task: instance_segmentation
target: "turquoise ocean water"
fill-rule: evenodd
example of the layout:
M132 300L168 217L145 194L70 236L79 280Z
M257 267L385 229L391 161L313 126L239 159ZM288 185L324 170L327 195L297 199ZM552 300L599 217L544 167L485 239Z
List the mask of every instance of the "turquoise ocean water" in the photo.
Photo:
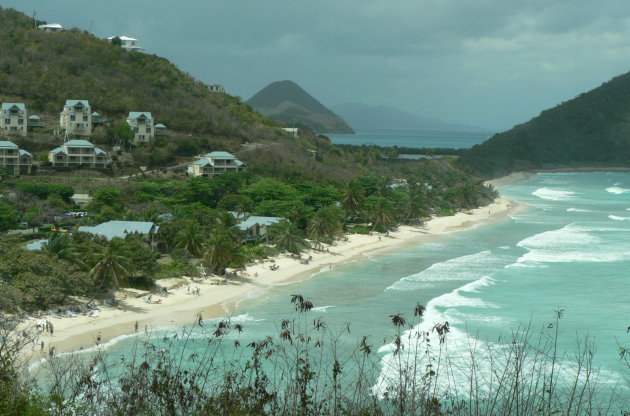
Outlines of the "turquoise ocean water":
M442 236L429 243L363 259L318 273L306 281L277 286L272 292L263 292L240 302L232 321L244 325L244 332L239 336L243 345L268 335L277 336L281 320L295 315L289 296L298 293L312 300L315 306L308 319L322 317L331 329L341 330L341 349L355 347L363 335L377 350L383 366L379 377L384 384L391 375L388 366L393 357L390 343L395 330L390 322L390 315L400 312L411 320L414 306L419 302L427 307L424 317L414 329L431 333L433 325L449 321L450 329L445 344L451 357L459 356L474 342L480 349L501 350L520 326L530 324L533 333L550 335L556 330L548 328L558 310L564 311L559 328L559 352L575 353L577 339L590 338L596 347L595 364L600 370L600 382L611 387L622 382L617 394L629 398L627 371L619 359L619 345L630 346L630 336L626 332L630 319L630 173L541 173L525 181L500 188L501 194L527 204L527 209L502 222ZM118 340L110 346L112 359L131 353L135 343L131 337ZM164 335L177 331L172 328L154 333L156 342ZM454 372L450 381L465 383L464 375ZM349 322L350 332L343 330Z
M491 136L491 133L458 131L437 131L417 130L395 129L357 130L356 134L327 134L334 144L364 145L393 146L417 148L469 148L486 140Z

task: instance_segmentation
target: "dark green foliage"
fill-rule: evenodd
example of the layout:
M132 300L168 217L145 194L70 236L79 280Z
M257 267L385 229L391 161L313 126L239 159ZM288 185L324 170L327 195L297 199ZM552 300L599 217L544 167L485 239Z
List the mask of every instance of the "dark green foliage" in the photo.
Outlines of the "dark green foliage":
M10 206L4 203L5 202L0 202L0 233L13 228L16 228L18 223L17 220L17 214L15 210Z
M41 199L45 199L52 195L57 195L67 202L74 193L73 187L68 185L62 185L34 183L19 182L15 184L15 189L32 194Z

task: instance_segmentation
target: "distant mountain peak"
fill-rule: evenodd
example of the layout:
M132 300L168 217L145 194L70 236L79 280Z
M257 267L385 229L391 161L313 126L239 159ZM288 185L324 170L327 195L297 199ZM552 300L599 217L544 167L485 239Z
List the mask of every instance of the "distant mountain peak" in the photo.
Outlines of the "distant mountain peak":
M316 132L329 133L353 133L352 128L341 118L313 97L296 83L290 80L283 80L274 82L265 87L246 102L264 115L278 121L294 127L306 127Z

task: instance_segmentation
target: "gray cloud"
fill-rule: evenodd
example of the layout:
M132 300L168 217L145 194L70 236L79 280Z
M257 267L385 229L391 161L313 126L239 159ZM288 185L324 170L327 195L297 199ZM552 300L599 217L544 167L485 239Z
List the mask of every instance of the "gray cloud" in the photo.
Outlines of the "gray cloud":
M0 0L2 7L14 7L30 15L35 8L39 18L89 30L101 37L124 33L141 39L148 52L164 56L202 81L223 83L229 92L247 98L272 81L291 78L327 105L351 101L394 106L428 117L501 129L526 121L544 109L566 100L628 70L630 13L626 2L619 0L588 1L508 0L477 0L473 3L450 0L323 0L315 2L240 0L191 0L174 3L162 0L96 2L77 7L76 1Z

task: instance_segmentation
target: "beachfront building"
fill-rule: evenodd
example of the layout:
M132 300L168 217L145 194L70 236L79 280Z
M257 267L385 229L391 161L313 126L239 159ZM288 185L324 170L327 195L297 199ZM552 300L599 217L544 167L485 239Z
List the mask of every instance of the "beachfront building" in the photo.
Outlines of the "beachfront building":
M130 221L109 221L95 226L80 226L78 229L79 232L84 232L105 237L107 240L111 240L116 237L124 239L129 235L137 235L142 237L152 249L155 249L157 245L157 235L159 228L159 226L152 222Z
M287 219L280 217L251 216L240 222L237 226L241 232L241 241L258 240L266 237L271 226Z
M92 120L91 109L88 100L67 100L60 115L60 127L66 131L66 135L73 135L88 136L91 134L92 126Z
M131 51L136 51L141 52L145 49L139 45L139 40L125 35L121 36L113 36L106 39L112 43L117 43L116 39L120 40L120 47L126 50Z
M284 131L288 134L296 138L299 138L299 129L297 128L282 128L283 132Z
M28 120L26 106L22 103L2 103L0 110L0 131L5 134L17 134L25 136L27 133Z
M134 133L134 137L133 144L138 145L142 145L149 144L153 141L155 133L153 126L153 118L150 112L130 112L127 121L129 125Z
M43 24L38 26L38 29L48 32L55 32L64 31L64 29L62 25L58 23L52 23L48 24Z
M207 154L203 157L189 165L187 170L189 175L194 176L204 176L209 177L220 174L230 172L234 173L244 171L246 170L246 164L238 159L230 153L222 151L216 151Z
M0 141L0 166L4 168L7 174L29 174L31 173L33 158L32 154L22 149L19 149L17 145L10 141Z
M84 140L69 140L61 146L49 152L48 157L49 162L56 168L84 168L105 169L110 163L110 159L108 153L99 148L94 146L91 142Z

